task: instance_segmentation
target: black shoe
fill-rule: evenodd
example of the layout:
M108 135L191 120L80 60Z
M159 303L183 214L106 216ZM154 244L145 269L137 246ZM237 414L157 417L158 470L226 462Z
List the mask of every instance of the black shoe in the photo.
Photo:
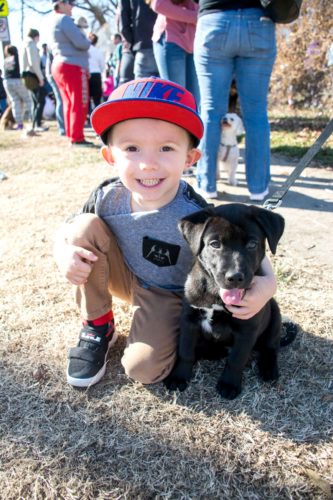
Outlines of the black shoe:
M95 326L88 322L83 327L80 333L78 345L69 351L69 361L67 371L67 382L71 385L77 387L87 387L95 384L101 380L105 373L106 369L106 361L109 349L117 340L117 336L113 321L106 325L100 326Z
M84 141L75 142L71 142L71 146L74 147L99 147L92 142L91 141L83 140Z
M196 168L192 166L185 169L182 174L182 177L194 177L196 174Z

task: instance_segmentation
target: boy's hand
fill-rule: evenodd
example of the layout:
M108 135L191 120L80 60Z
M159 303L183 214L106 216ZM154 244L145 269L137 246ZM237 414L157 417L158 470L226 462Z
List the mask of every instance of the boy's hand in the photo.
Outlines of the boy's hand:
M267 276L255 276L252 283L251 288L247 290L243 298L239 304L239 306L228 305L227 308L235 318L243 320L249 319L259 312L272 297L276 289L275 276L269 275Z
M97 261L98 257L93 253L83 248L72 245L64 244L61 249L58 248L55 252L55 259L62 275L66 277L69 282L77 286L86 283L92 269L93 263Z

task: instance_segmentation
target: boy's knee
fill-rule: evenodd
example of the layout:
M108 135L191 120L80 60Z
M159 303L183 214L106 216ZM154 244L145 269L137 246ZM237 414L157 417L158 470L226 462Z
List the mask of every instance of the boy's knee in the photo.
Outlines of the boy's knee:
M121 361L127 375L131 378L144 384L152 384L162 381L170 372L175 361L176 354L166 360L161 358L158 352L150 346L144 343L137 342L130 345L125 349L124 355Z
M69 223L67 229L66 238L68 243L74 245L81 246L83 241L89 240L91 241L95 241L102 237L109 236L109 231L105 223L95 214L85 213L77 216Z

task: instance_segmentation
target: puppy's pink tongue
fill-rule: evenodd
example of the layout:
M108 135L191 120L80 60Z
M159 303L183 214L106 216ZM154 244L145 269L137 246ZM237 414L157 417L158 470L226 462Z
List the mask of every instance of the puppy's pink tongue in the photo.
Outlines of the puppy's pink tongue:
M219 291L221 297L223 302L227 305L238 305L241 301L243 297L244 293L244 289L236 289L238 288L228 290L226 289L222 289L222 287Z

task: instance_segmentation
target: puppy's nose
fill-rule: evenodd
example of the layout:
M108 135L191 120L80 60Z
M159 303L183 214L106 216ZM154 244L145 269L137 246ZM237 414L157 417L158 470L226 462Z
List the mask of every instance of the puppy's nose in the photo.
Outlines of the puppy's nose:
M227 273L226 274L226 278L227 282L235 288L241 287L241 286L244 282L245 277L243 272L229 272Z

